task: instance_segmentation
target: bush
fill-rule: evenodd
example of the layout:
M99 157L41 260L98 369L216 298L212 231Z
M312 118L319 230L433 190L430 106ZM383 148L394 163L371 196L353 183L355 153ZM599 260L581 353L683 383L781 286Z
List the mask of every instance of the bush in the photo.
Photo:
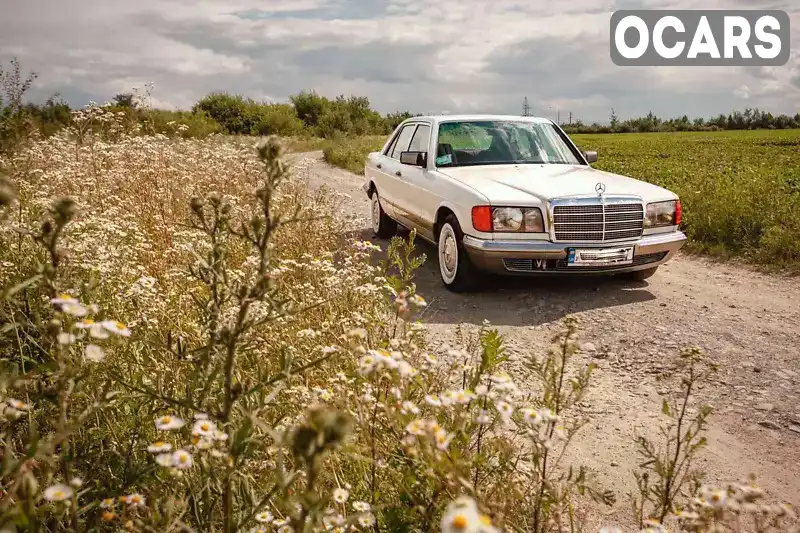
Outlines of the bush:
M359 174L363 174L367 154L371 152L380 150L386 140L384 136L360 137L347 138L340 136L333 139L323 150L325 161L333 165L350 171Z
M299 134L304 126L290 106L283 104L276 104L260 103L250 99L246 99L239 95L232 95L225 93L212 93L199 101L194 107L193 111L203 111L219 123L228 134L251 135L264 135L273 134L290 136Z
M178 135L184 138L204 138L210 135L222 132L222 128L219 123L203 111L170 111L154 109L141 113L141 120L149 125L153 132L169 135Z

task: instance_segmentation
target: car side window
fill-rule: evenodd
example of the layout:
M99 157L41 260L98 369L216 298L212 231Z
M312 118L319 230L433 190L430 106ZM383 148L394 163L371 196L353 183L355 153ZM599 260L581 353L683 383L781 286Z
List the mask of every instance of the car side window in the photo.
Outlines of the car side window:
M400 159L400 152L407 151L413 134L417 126L416 124L411 124L404 127L400 133L389 156L394 159Z
M431 128L427 125L419 125L409 145L408 151L427 152L429 145Z

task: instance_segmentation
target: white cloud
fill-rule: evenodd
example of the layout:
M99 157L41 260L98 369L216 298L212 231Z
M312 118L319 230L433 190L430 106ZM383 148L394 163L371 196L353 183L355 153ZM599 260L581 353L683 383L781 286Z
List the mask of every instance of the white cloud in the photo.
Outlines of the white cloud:
M465 0L433 3L424 0L140 0L120 3L103 0L26 0L6 9L0 23L0 61L18 55L24 67L38 71L37 95L59 91L75 106L90 100L105 101L117 93L154 81L154 104L186 108L211 90L227 90L258 98L282 100L303 89L314 89L326 95L351 94L366 95L379 110L519 112L525 95L539 114L572 113L574 119L605 121L612 106L622 118L651 111L666 116L693 115L710 116L735 109L746 98L748 107L764 107L775 113L795 113L800 105L800 48L786 66L769 68L619 67L611 62L608 51L608 21L613 10L625 8L744 8L769 7L787 9L793 21L793 45L800 43L800 9L790 0L566 0L558 3L523 0Z

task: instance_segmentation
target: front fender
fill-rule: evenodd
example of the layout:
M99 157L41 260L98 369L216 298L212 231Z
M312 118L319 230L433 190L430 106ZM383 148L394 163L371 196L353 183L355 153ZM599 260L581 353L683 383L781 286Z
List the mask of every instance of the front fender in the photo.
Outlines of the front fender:
M472 205L459 204L450 200L442 199L436 212L436 218L433 225L437 229L435 237L438 241L438 226L442 223L443 219L442 213L448 210L454 214L458 222L463 234L486 240L492 240L494 236L490 233L479 232L472 227Z

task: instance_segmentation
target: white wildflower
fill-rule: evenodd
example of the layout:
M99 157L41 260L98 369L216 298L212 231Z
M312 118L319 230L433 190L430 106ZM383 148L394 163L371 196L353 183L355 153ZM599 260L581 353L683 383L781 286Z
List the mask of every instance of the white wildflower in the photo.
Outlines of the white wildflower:
M164 441L156 441L148 446L147 451L151 453L158 453L167 452L171 450L173 446L169 443Z
M470 497L462 496L450 503L443 514L440 525L442 533L477 533L480 529L481 522L476 503Z
M58 343L62 345L70 345L76 341L76 336L73 334L65 332L58 333L57 339Z
M193 463L192 457L190 453L186 451L181 449L182 450L177 450L173 453L172 457L175 468L183 470L191 467Z
M155 422L156 428L159 430L175 430L179 429L184 426L185 422L180 418L170 415L165 415L156 419Z
M63 484L56 484L46 488L44 492L44 498L49 501L54 502L67 500L73 496L73 489L67 485Z
M102 326L109 332L118 335L126 337L130 336L131 332L125 324L121 322L110 320L106 320L102 322Z
M193 434L200 435L205 437L213 435L217 430L216 426L212 421L205 419L200 419L195 422L193 429Z
M336 488L333 492L332 497L335 502L339 504L344 504L347 500L349 496L349 492L345 489L341 488Z
M370 511L371 507L369 503L362 501L355 501L352 503L352 507L355 511L362 512L366 512Z
M101 347L94 344L88 344L84 350L85 359L94 362L101 362L105 358L105 354Z

